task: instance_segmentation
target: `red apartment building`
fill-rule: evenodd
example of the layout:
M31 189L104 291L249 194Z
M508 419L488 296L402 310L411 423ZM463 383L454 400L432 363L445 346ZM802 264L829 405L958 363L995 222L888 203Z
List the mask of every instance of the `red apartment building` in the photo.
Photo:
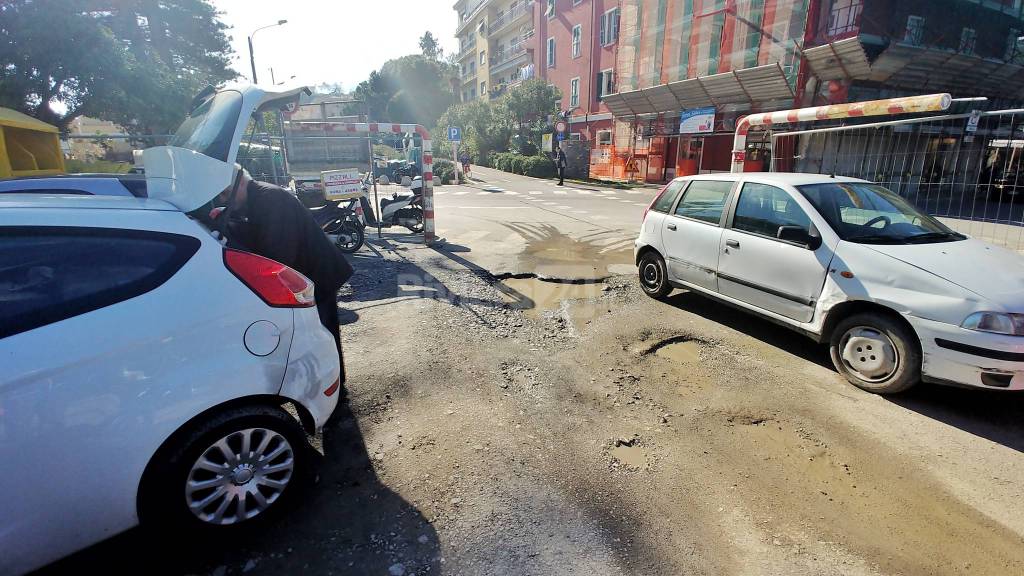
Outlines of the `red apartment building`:
M603 95L615 92L615 70L619 23L619 0L544 0L535 13L535 47L537 75L560 89L563 95L561 109L569 112L569 139L574 140L611 142L612 128L612 115L602 101Z

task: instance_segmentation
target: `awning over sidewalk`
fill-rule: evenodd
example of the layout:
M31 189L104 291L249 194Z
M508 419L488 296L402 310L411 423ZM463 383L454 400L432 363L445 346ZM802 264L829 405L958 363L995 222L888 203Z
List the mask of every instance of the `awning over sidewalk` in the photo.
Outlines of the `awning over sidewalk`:
M894 88L922 92L947 91L968 96L993 96L1015 98L1024 97L1024 67L1001 60L960 53L946 49L897 43L890 44L870 63L860 39L854 37L808 49L803 52L815 76L824 81L835 80L867 80Z
M871 66L859 38L855 37L804 50L803 54L815 75L823 81L844 79L848 80L867 79L871 73Z
M891 45L882 52L871 65L869 80L898 88L911 89L922 92L942 90L973 96L999 96L1017 98L1024 96L1024 67L1001 60L981 57L937 48L897 44Z
M744 104L755 105L793 99L794 93L780 63L678 81L649 88L606 95L602 99L617 119L628 118L726 104Z

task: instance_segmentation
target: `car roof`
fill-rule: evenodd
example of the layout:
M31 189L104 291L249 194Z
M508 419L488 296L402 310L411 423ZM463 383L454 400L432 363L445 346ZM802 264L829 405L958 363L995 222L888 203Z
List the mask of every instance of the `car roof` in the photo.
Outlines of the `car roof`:
M93 179L99 179L103 178L124 181L145 181L145 176L141 174L125 173L71 173L69 174L45 175L36 175L20 176L15 179L0 180L5 182L12 180L62 180L82 178Z
M825 174L776 172L746 172L742 173L726 173L706 174L682 177L688 179L715 180L735 181L740 178L754 179L764 183L795 186L836 182L868 182L861 179L839 176L833 176Z
M83 195L67 194L30 194L12 193L10 194L0 194L0 209L45 208L98 209L125 210L178 211L176 207L165 201L146 198L140 198L125 196Z

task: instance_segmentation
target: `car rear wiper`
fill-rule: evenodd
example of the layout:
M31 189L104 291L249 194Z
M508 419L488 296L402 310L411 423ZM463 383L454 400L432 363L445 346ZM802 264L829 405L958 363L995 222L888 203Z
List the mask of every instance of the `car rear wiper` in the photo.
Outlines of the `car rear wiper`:
M904 240L911 243L924 242L932 240L962 240L967 238L959 233L951 232L927 232L903 238Z

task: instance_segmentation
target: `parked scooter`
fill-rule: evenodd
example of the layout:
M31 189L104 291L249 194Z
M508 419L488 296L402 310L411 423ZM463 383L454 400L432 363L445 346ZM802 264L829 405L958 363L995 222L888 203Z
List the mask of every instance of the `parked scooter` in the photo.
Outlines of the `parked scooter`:
M380 202L381 217L378 224L372 205L366 201L362 206L367 225L388 228L394 226L404 226L414 233L421 233L424 229L423 213L422 206L423 180L421 176L417 176L412 179L410 187L411 194L399 196L396 192L391 199L383 198Z
M364 225L359 218L362 208L358 205L357 200L328 201L325 205L310 209L316 222L341 251L347 253L354 253L362 247L365 238Z

